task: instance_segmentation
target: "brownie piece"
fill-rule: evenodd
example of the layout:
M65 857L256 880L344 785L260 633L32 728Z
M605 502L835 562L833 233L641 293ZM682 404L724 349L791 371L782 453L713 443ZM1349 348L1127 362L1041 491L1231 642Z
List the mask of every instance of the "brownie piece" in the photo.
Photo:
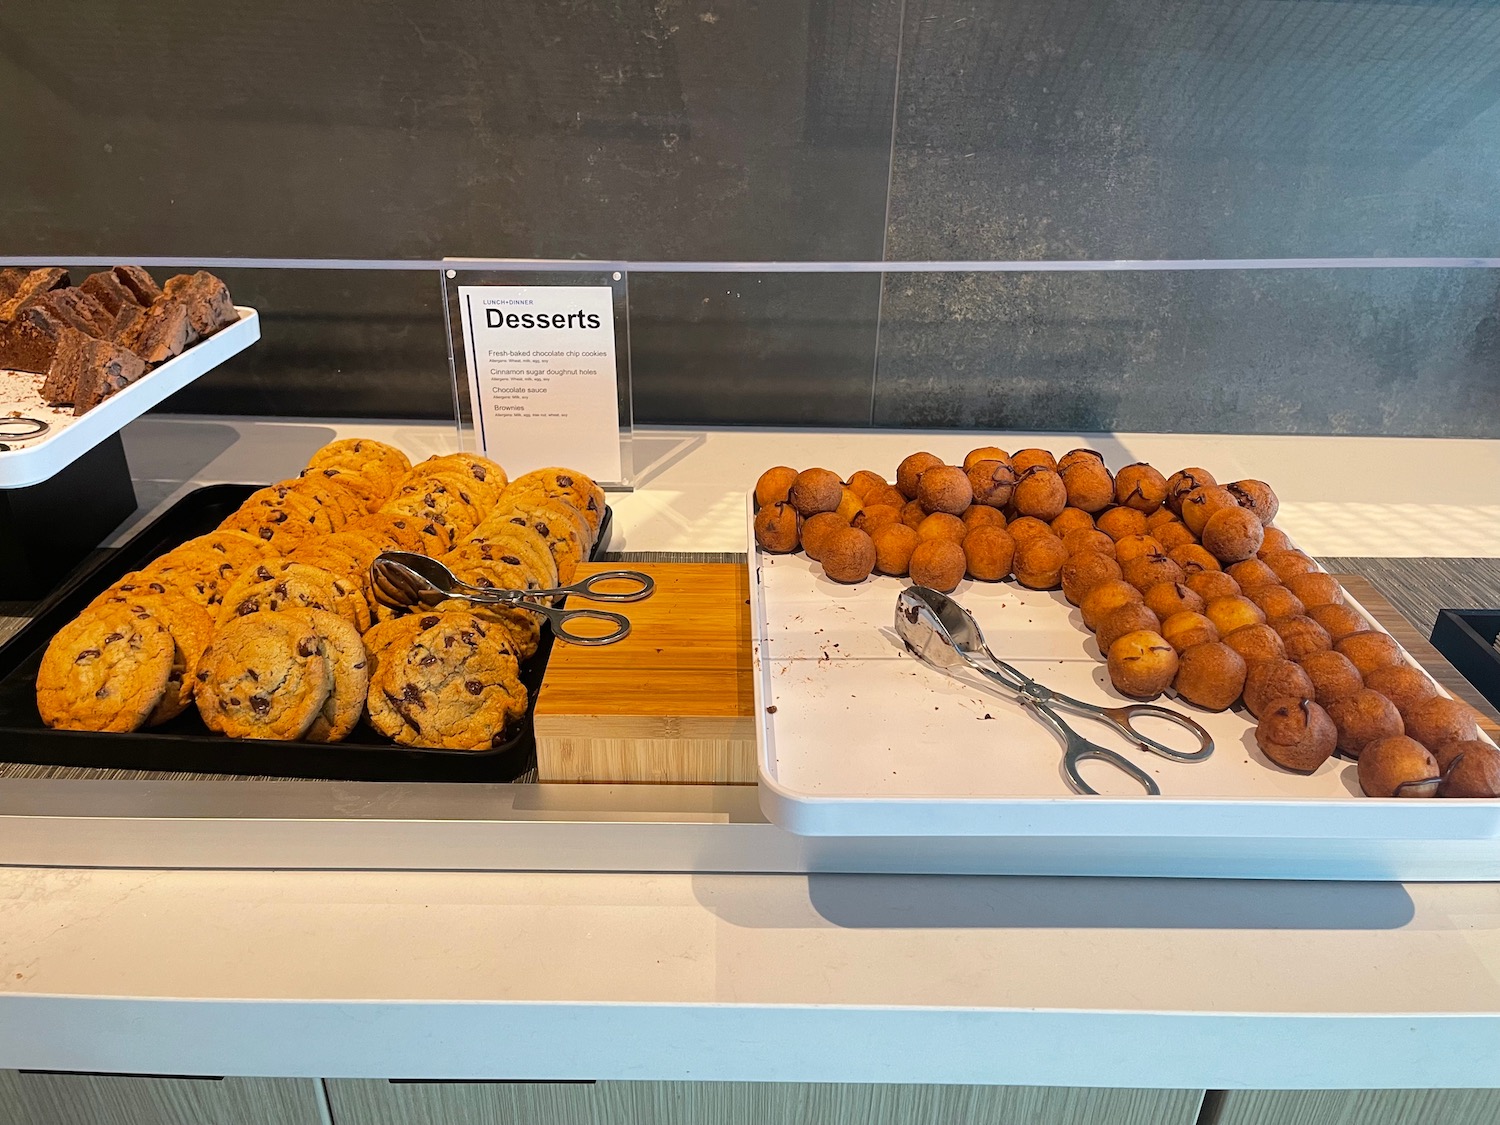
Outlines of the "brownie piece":
M51 267L29 271L16 290L0 307L0 320L11 320L24 308L34 303L50 291L67 286L70 279L66 269Z
M190 275L186 274L174 276L167 281L163 289L164 295L181 301L185 304L194 329L200 337L207 337L239 320L225 282L208 272L200 270Z
M184 303L163 295L153 302L129 333L119 341L120 345L134 352L148 364L155 365L176 357L198 340Z
M64 326L60 332L56 349L47 371L41 391L44 400L53 405L73 403L79 379L86 367L91 353L90 345L96 342L91 335L72 327Z
M30 271L22 267L8 267L0 270L0 302L8 301L16 292Z
M149 273L143 267L128 265L114 266L112 271L123 285L134 294L137 302L143 307L149 307L161 294L161 290Z
M146 310L139 305L131 303L122 307L115 319L109 338L112 342L126 346L137 330Z
M88 276L79 288L94 298L107 312L111 318L117 318L122 308L127 304L140 307L141 303L132 290L126 287L113 270L103 270Z
M44 374L49 368L65 325L51 312L44 307L33 306L20 310L15 318L0 327L0 368Z
M36 303L43 305L66 322L97 338L107 337L113 329L114 319L99 302L80 288L69 287L52 291Z
M83 352L81 369L77 372L76 384L73 397L75 417L82 415L144 374L146 366L142 359L133 352L104 340L87 339L80 347Z

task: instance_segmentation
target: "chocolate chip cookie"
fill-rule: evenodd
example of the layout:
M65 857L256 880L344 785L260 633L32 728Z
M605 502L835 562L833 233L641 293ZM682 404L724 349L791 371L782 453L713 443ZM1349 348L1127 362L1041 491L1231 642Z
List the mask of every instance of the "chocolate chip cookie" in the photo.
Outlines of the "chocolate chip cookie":
M304 735L307 740L317 742L338 742L349 736L362 716L368 691L369 673L366 651L358 631L344 619L323 610L285 610L285 615L301 618L309 623L321 641L333 680L327 701Z
M382 511L355 521L348 529L367 534L385 536L393 540L399 549L436 557L451 549L453 538L449 529L440 523L426 518Z
M259 564L244 574L226 594L219 608L217 624L221 627L232 618L290 608L322 609L340 614L362 632L370 626L368 602L354 583L317 567L289 561Z
M310 535L330 533L334 530L331 517L312 500L282 487L272 486L253 493L236 512L222 522L219 529L246 532L272 545L280 552L286 552Z
M199 711L207 727L231 737L259 739L292 740L302 738L323 713L334 684L326 643L305 616L270 612L238 617L221 626L198 668L195 695Z
M346 439L331 443L318 450L309 461L308 468L346 467L385 479L387 491L411 468L410 461L402 451L388 444L371 439Z
M455 471L465 476L470 482L471 493L481 502L482 511L494 508L508 483L507 473L499 464L486 458L471 453L455 453L428 459L424 464L431 466L435 471Z
M578 513L564 502L539 496L523 502L505 502L486 522L498 520L532 529L543 539L554 560L561 584L570 582L579 564L588 558L590 541L587 525Z
M437 624L421 633L401 658L380 661L367 703L371 722L377 730L403 745L469 750L487 750L504 741L507 726L525 714L528 696L518 677L518 660L508 644L472 614L444 613Z
M50 728L111 732L137 731L161 703L172 673L177 650L169 629L147 612L122 604L106 604L86 612L59 630L47 648L37 675L37 705L42 719Z
M109 595L101 604L123 606L148 614L167 628L175 647L172 670L161 700L146 720L145 726L155 726L168 721L185 711L192 700L195 675L203 654L211 640L214 627L213 618L203 606L173 589L161 589L154 583L147 586L133 585Z

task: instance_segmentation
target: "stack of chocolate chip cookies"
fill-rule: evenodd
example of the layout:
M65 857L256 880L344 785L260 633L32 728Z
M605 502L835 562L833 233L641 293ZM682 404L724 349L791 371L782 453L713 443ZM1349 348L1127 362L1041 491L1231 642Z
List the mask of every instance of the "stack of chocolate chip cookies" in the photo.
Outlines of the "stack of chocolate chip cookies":
M584 475L561 468L541 469L510 482L499 464L467 453L433 457L413 466L403 452L380 442L357 439L335 442L317 452L301 475L254 492L217 530L188 541L110 587L52 641L38 675L38 709L49 726L66 729L130 731L167 722L195 704L207 727L231 737L334 742L348 737L365 717L375 730L402 745L483 751L501 742L529 705L519 665L535 653L541 638L537 614L450 601L420 614L393 611L372 597L369 566L383 550L415 551L440 559L461 579L479 587L543 591L567 582L593 548L604 511L604 492Z

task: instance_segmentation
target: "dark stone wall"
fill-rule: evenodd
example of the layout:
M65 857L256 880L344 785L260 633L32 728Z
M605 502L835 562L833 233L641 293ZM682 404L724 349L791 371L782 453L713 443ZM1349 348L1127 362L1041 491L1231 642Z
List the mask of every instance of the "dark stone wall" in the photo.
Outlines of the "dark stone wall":
M146 5L83 0L0 7L0 253L427 258L446 255L716 260L1500 255L1500 3L1447 0L997 0L510 0L377 0L353 6L253 0L230 11L174 0ZM631 285L634 414L643 422L1500 435L1500 271L945 275L634 275ZM445 416L452 414L438 280L430 274L240 270L227 276L237 299L263 310L264 340L173 400L169 408L220 413Z

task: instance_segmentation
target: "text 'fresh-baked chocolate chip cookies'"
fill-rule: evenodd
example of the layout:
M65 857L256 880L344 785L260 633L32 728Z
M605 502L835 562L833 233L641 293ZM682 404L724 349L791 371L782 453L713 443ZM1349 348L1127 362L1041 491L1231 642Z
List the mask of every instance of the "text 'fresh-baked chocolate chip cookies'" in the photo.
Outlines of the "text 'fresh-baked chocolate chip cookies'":
M189 540L109 588L53 640L38 679L38 707L48 726L126 732L168 721L194 705L208 727L231 737L336 742L349 737L362 721L404 746L483 751L504 743L529 705L519 666L539 650L540 620L525 611L452 602L412 615L380 605L369 588L369 566L383 550L415 551L439 558L468 583L498 589L547 590L569 580L594 548L605 510L603 489L581 472L554 466L512 480L496 462L466 452L436 456L413 465L400 449L371 439L346 439L319 449L301 475L254 491L215 531Z

